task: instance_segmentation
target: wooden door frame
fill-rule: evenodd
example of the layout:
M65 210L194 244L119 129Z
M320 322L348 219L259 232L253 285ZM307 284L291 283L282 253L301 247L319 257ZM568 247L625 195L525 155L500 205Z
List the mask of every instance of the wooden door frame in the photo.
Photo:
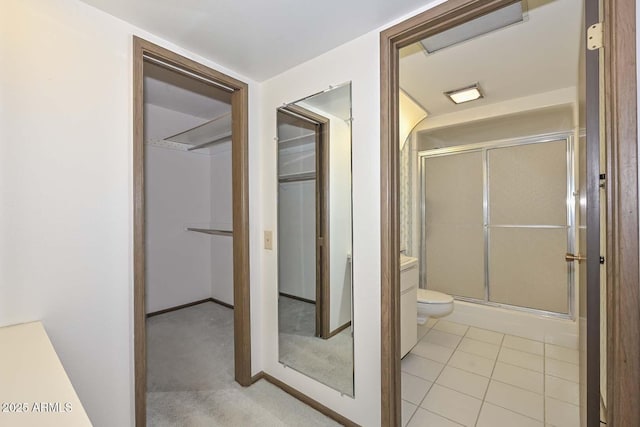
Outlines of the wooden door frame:
M177 69L184 70L194 77L199 77L227 88L231 95L232 125L232 195L233 242L234 326L234 346L235 380L244 387L251 384L250 286L249 279L249 203L248 180L248 84L138 37L133 36L133 179L134 231L134 355L135 418L137 427L146 426L146 351L145 296L145 224L144 149L144 116L143 67L145 57L154 59Z
M607 395L608 421L613 425L640 425L640 409L634 400L640 393L640 266L638 240L639 227L637 110L635 0L603 0L605 29L605 120L607 156L607 192L608 214L607 227L608 243L607 256L608 308L608 391ZM451 0L404 21L382 32L380 37L381 131L381 418L383 427L401 425L400 398L400 337L399 206L399 179L398 148L399 49L428 36L445 30L514 2L514 0ZM588 325L588 341L599 340L598 325ZM599 303L599 286L587 297ZM599 425L599 419L589 419L589 425Z
M313 124L316 137L316 275L316 298L315 303L316 313L316 336L325 339L331 338L330 323L330 195L330 129L330 119L294 104L289 104L278 109L278 112L299 120L305 120Z
M607 255L607 424L614 426L640 426L640 407L637 402L640 391L640 254L638 243L639 223L637 112L636 5L634 0L604 0L604 11L605 137L606 141Z

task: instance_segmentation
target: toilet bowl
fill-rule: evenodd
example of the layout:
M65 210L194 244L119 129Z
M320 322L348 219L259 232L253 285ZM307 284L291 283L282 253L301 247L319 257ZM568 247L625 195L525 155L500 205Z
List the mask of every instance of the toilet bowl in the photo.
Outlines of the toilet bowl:
M417 301L418 323L423 323L428 318L438 318L450 314L453 310L454 304L454 300L452 296L436 291L424 289L417 289Z

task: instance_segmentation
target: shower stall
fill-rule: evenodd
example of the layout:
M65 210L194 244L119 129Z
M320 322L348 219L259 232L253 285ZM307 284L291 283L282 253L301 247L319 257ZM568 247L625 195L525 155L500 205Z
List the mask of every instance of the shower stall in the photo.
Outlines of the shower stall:
M417 214L419 238L420 286L453 295L457 300L562 319L574 319L574 263L569 261L576 245L574 165L574 132L563 132L482 143L474 143L419 151L417 156L418 198Z

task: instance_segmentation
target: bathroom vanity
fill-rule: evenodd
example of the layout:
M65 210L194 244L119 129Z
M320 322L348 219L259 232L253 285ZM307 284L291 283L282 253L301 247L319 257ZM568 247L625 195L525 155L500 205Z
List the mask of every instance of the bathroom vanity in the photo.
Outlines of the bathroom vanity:
M403 357L417 344L417 295L419 271L418 266L418 259L400 255L401 273L400 281L401 291L401 357Z

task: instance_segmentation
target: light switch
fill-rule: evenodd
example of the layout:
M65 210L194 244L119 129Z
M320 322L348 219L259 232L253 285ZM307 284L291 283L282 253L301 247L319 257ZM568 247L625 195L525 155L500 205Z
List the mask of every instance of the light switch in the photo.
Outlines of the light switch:
M264 230L264 248L268 250L273 250L273 246L272 231L268 230Z

